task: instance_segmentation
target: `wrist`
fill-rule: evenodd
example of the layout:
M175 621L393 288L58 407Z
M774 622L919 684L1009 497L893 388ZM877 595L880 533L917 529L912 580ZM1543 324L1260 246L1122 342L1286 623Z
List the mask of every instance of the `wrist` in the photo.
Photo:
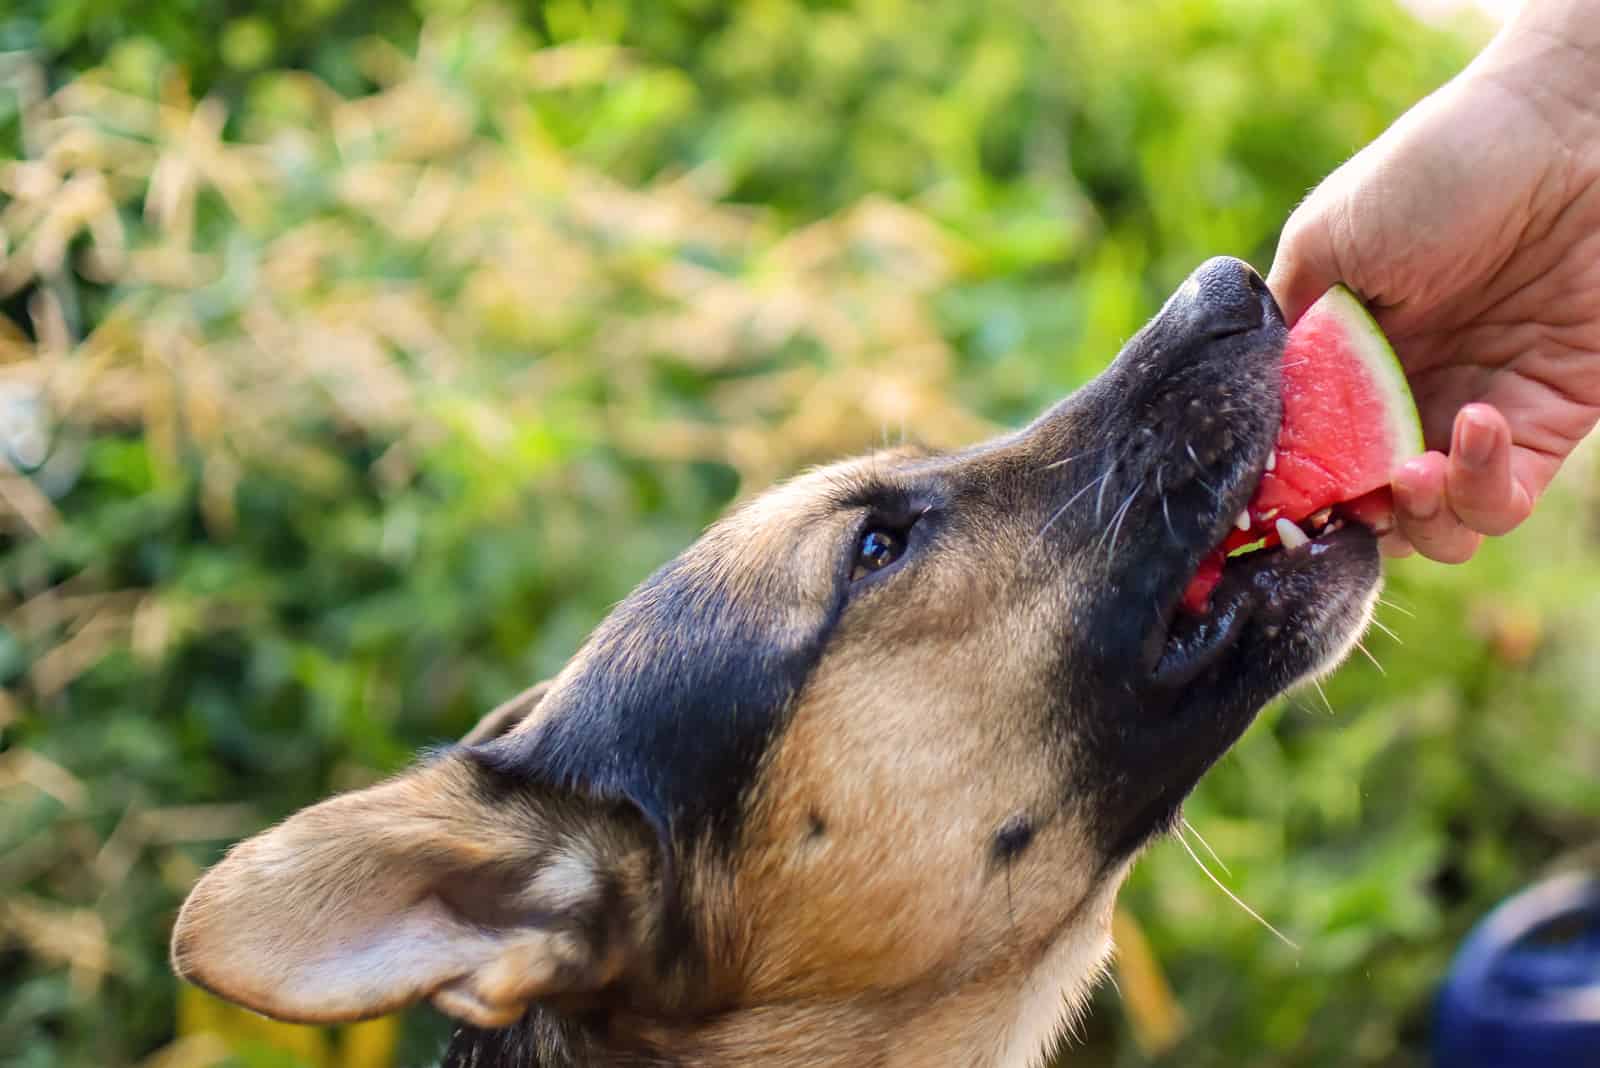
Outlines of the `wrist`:
M1532 77L1545 79L1572 93L1571 102L1600 114L1600 0L1524 0L1479 58L1481 64L1496 68L1513 68Z
M1545 35L1589 49L1600 46L1600 4L1593 0L1524 0L1506 22L1501 36L1530 34Z
M1468 78L1483 77L1516 94L1532 105L1551 133L1575 153L1595 154L1590 146L1600 137L1600 0L1526 0L1465 73Z

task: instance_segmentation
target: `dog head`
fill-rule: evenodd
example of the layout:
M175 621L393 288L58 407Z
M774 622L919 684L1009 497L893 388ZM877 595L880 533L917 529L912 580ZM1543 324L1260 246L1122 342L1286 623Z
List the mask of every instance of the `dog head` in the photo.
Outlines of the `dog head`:
M1379 575L1374 537L1356 526L1326 533L1305 547L1231 560L1206 615L1179 612L1182 590L1252 495L1276 439L1284 323L1258 275L1236 260L1203 264L1104 374L1020 431L950 455L894 450L810 472L741 506L619 604L560 674L460 746L385 784L328 801L237 847L196 886L177 923L173 960L183 976L272 1016L331 1021L376 1014L424 998L473 1025L456 1039L461 1064L544 1063L538 1050L565 1050L572 1063L628 1063L573 1049L745 1064L766 1048L805 1064L851 1055L908 1028L946 1032L938 1048L972 1050L971 1063L1023 1063L1037 1056L1105 958L1111 900L1139 846L1172 824L1184 796L1274 694L1343 656L1366 620Z

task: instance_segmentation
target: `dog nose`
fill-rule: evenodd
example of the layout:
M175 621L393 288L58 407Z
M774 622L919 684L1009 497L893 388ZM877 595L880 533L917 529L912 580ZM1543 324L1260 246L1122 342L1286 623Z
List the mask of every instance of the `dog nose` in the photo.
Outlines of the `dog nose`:
M1209 337L1218 338L1246 332L1261 326L1270 312L1277 315L1276 305L1263 279L1250 265L1236 258L1219 256L1208 260L1195 270L1180 290L1197 322Z

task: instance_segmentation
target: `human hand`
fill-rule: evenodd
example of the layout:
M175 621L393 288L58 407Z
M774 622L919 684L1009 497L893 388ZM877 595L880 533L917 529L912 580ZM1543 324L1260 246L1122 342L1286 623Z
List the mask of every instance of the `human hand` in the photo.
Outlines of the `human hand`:
M1368 302L1407 370L1430 452L1404 464L1394 478L1396 528L1384 541L1391 556L1417 550L1436 561L1461 562L1473 556L1484 534L1505 534L1524 520L1560 465L1600 417L1600 140L1600 14L1592 0L1529 6L1462 75L1412 109L1382 136L1328 177L1289 218L1268 281L1291 323L1333 283L1343 281Z

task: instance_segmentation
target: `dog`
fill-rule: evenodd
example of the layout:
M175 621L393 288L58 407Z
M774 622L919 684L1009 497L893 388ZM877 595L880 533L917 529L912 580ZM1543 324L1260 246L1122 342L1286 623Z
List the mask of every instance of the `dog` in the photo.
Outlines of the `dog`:
M460 1021L443 1057L450 1068L976 1065L1010 1068L1042 1064L1104 971L1113 898L1141 847L1174 824L1184 797L1275 694L1342 659L1369 620L1381 576L1375 534L1356 524L1332 524L1305 545L1230 558L1207 612L1180 611L1183 589L1250 499L1275 447L1286 324L1260 276L1237 259L1205 262L1101 375L1021 430L949 455L900 448L810 471L738 507L618 605L556 677L491 714L471 736L389 781L320 803L234 848L195 885L176 922L171 956L178 975L222 997L283 1020L330 1023L370 1017L425 1000Z

